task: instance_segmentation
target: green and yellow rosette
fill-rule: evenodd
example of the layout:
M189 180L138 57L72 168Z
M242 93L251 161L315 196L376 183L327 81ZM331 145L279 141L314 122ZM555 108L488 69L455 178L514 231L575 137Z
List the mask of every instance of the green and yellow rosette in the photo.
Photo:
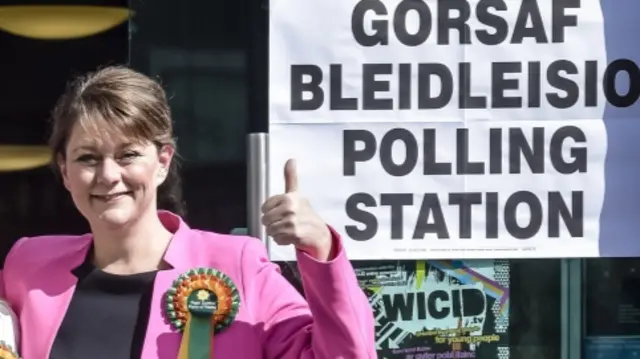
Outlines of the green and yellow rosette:
M21 359L16 352L14 352L12 348L3 341L0 341L0 359Z
M223 330L233 322L239 310L240 298L237 288L227 275L217 270L209 268L195 268L181 275L174 281L172 287L166 292L166 311L167 317L173 327L183 335L179 352L178 359L208 359L213 358L212 353L214 334Z

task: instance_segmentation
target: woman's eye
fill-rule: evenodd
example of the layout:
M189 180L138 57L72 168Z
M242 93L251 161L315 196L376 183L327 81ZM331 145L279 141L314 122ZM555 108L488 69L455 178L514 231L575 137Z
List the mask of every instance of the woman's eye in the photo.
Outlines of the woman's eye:
M82 155L78 157L76 161L84 163L95 162L97 161L97 157L93 155L85 154L87 155Z
M126 159L131 159L139 156L139 153L135 152L127 152L123 154L123 158Z

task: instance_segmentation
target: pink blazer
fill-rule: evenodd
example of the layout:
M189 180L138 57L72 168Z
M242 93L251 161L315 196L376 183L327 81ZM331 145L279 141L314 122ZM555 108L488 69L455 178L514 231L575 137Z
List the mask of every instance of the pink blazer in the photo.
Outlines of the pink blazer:
M156 278L148 327L141 359L176 359L182 336L166 322L163 311L163 300L165 292L179 275L195 267L210 267L226 273L239 289L241 302L239 312L231 326L215 335L214 352L215 359L257 358L274 359L345 359L376 358L372 309L358 285L353 269L344 252L338 236L334 233L335 243L340 246L338 255L333 261L325 263L316 261L303 253L298 253L298 264L305 290L306 301L279 272L279 268L268 260L266 250L261 242L253 238L218 234L191 229L178 217L168 212L158 212L165 226L176 233L164 258L174 269L160 271ZM20 353L24 359L43 359L48 358L57 332L75 289L76 278L70 271L83 262L91 243L91 235L76 236L62 235L19 239L7 257L2 275L5 297L20 318L21 338Z

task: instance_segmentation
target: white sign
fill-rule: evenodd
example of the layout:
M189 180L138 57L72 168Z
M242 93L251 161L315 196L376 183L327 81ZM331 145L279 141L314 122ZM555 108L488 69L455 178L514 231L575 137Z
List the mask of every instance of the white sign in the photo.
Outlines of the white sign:
M621 135L630 130L616 127L617 121L639 116L635 104L640 93L640 72L635 61L640 53L622 48L613 33L631 35L619 22L640 31L639 22L625 13L639 13L640 4L625 0L606 7L597 0L476 0L464 1L406 0L316 1L272 0L270 11L270 193L283 192L282 169L287 158L297 158L301 190L328 223L341 233L350 259L520 258L529 257L583 257L640 255L640 247L623 248L624 241L613 244L609 253L603 244L603 227L611 237L621 228L640 231L640 205L631 204L617 184L632 155L611 144L613 130ZM272 260L295 260L293 248L270 245ZM620 214L613 208L623 200L634 215ZM604 224L606 201L612 201L609 223ZM616 147L616 157L612 163L610 146ZM640 170L633 170L633 175L640 184Z

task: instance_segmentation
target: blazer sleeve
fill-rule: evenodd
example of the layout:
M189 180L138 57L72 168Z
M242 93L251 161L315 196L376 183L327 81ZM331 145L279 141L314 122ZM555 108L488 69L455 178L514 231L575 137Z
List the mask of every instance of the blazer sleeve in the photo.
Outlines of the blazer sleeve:
M266 359L376 359L373 312L368 300L359 286L352 266L347 258L338 234L332 230L337 256L329 262L319 262L302 252L298 252L298 266L301 274L306 300L299 293L281 274L278 266L270 262L263 244L257 240L248 241L243 252L242 267L245 297L255 316L255 322L260 326L260 336Z

